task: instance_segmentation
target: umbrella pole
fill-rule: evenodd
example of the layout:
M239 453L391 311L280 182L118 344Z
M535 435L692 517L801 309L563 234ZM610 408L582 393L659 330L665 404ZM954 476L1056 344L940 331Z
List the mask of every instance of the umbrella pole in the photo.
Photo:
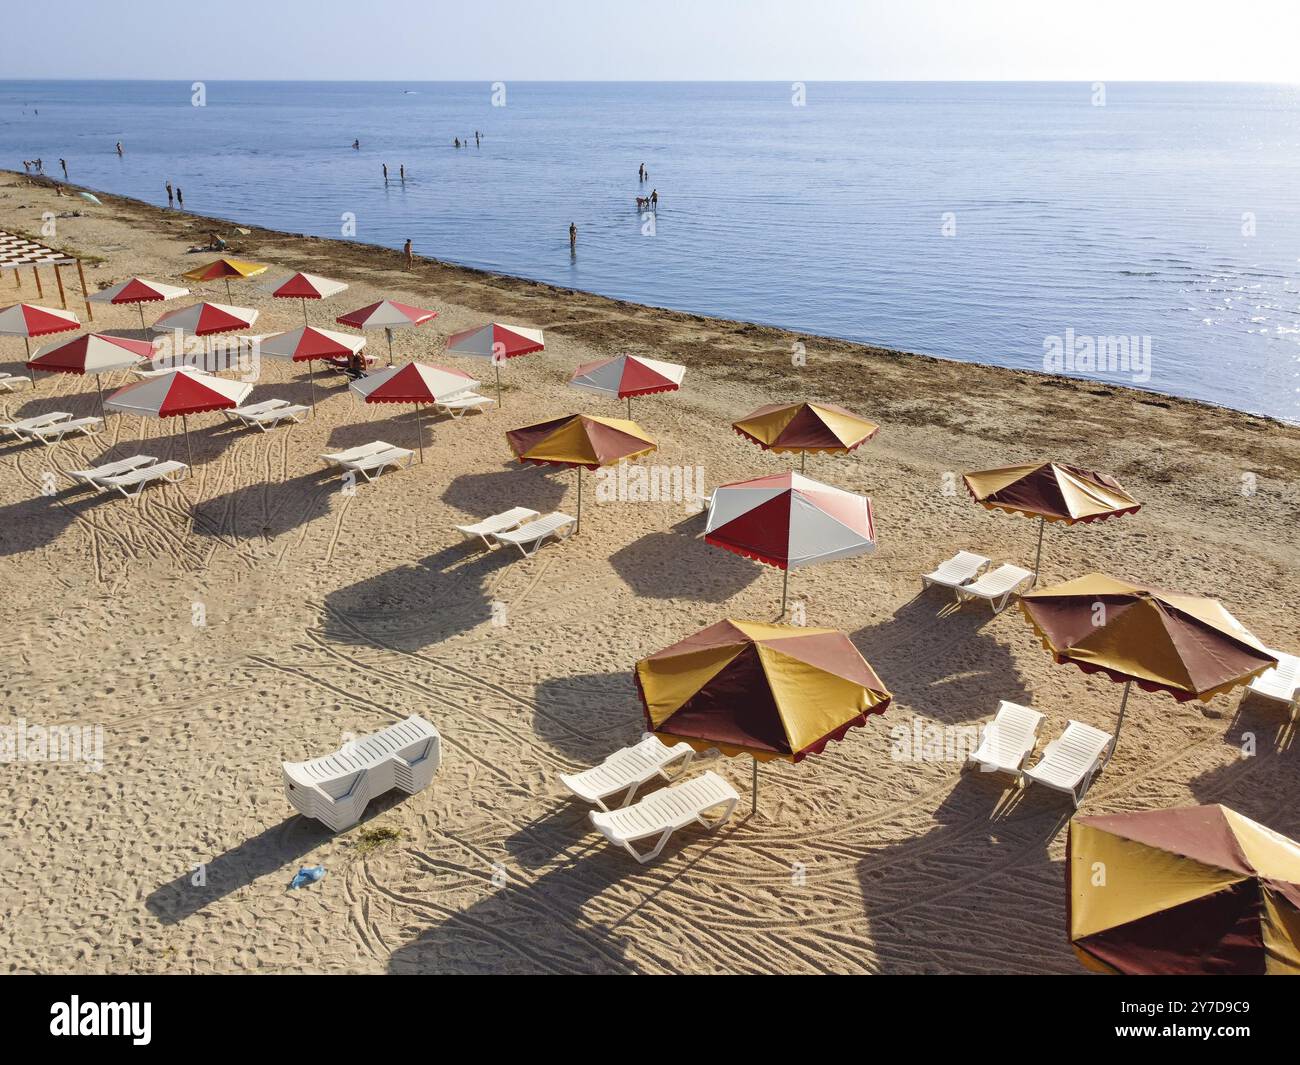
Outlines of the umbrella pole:
M632 416L632 411L631 409L632 403L630 394L627 398L627 412L628 420L631 420Z
M106 419L106 410L105 412L101 375L97 373L96 376L99 404L101 411L101 419Z
M758 788L758 763L755 755L752 759L752 786L751 809L753 813L757 814Z
M417 430L417 446L419 451L421 464L424 464L424 455L422 439L423 439L422 426L422 414L419 402L416 402L415 407Z
M1041 553L1043 538L1045 527L1045 517L1040 516L1040 529L1038 539L1033 579L1030 585L1036 585L1038 581L1038 576L1041 559Z
M187 455L189 459L189 463L192 472L194 464L192 449L192 444L188 432L188 416L183 414L183 427L187 449Z
M787 563L787 567L783 571L783 586L780 618L784 617L786 613L787 603L789 567Z
M147 329L143 312L143 301L137 302L137 306L139 313L142 333L147 335Z
M315 377L314 364L314 359L309 360L309 376L312 413L313 419L316 415L316 404L314 384Z
M308 317L306 307L306 300L307 299L303 298L299 301L301 302L304 318L304 325L307 326L308 324Z
M577 479L578 498L577 517L574 533L576 535L580 532L582 505L582 466L576 466L575 471Z
M1106 758L1099 772L1105 769L1114 754L1122 726L1132 683L1131 679L1126 682L1122 699L1114 737L1108 750Z
M231 292L230 285L230 281L228 277L225 280L225 286L227 290L228 301L229 300L233 299Z
M385 331L388 343L389 361L390 368L394 364L392 346L392 330L386 327Z
M500 363L494 358L493 360L496 378L496 384L498 396L498 407L502 407L502 397L500 375Z
M801 462L800 471L802 474L805 470L806 464L806 451L801 451Z

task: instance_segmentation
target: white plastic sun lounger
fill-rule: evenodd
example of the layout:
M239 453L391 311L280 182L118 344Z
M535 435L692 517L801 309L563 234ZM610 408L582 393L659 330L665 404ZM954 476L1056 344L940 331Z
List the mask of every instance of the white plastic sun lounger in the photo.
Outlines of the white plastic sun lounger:
M396 788L413 795L428 786L440 764L441 752L440 735L435 727L417 714L378 732L351 742L331 755L305 762L281 764L288 801L303 815L319 821L336 833L360 821L368 803L374 798Z
M516 507L469 525L458 525L454 527L467 538L478 538L488 550L495 550L500 545L492 539L497 533L515 529L524 523L539 518L538 512L524 507Z
M61 420L45 425L25 427L17 430L18 434L25 439L36 440L46 445L60 441L67 435L73 433L82 433L86 435L93 435L103 420L98 417L84 417L82 418Z
M1001 612L1026 583L1032 582L1035 574L1031 571L1009 564L1002 564L996 569L986 573L971 583L953 587L958 601L962 602L978 598L988 602L994 613Z
M1003 700L1000 704L994 718L984 730L979 747L969 756L969 762L979 765L984 772L1002 771L1020 777L1023 766L1035 746L1038 729L1045 715L1036 710Z
M327 467L342 467L344 463L350 462L387 451L394 450L393 445L383 441L376 441L334 453L325 453L320 456Z
M473 392L467 392L448 398L434 405L439 413L449 414L454 418L462 418L466 412L476 410L482 410L492 405L496 401L491 397L484 396Z
M356 459L344 461L339 464L345 471L360 473L367 481L371 481L387 468L398 469L410 467L414 461L414 451L391 447L386 450L370 454Z
M0 391L9 392L14 392L21 386L32 386L32 379L29 377L7 373L0 373Z
M699 776L651 793L633 805L609 812L593 812L589 815L594 827L612 843L623 848L641 864L657 858L674 832L696 822L713 832L729 818L740 798L732 786L714 772L709 771ZM655 840L650 850L638 852L632 844L649 839ZM711 821L705 814L720 807L724 809Z
M1278 666L1270 669L1250 682L1248 691L1267 699L1283 703L1288 706L1291 718L1300 716L1300 657L1295 656L1276 651L1270 651L1278 660Z
M152 369L134 368L133 372L143 379L158 377L174 372L182 372L200 375L211 375L209 371L191 363L182 363L178 365L158 367Z
M225 410L221 412L228 420L261 414L280 408L289 407L289 401L282 399L267 399L259 402Z
M680 742L668 747L657 736L649 735L636 744L614 752L593 768L572 775L560 774L560 781L576 796L608 812L610 799L615 807L624 807L633 800L638 788L656 778L671 782L681 775L692 759L694 751L687 743ZM667 767L681 759L675 776L668 775Z
M137 502L144 488L154 481L175 485L189 474L190 469L188 465L174 460L170 460L151 466L141 467L124 474L101 478L96 482L106 489L116 489L125 497Z
M104 490L103 480L131 472L142 467L149 466L157 462L155 457L143 455L136 455L120 460L99 466L89 470L75 470L67 472L67 476L75 482L94 488L98 491Z
M1023 771L1026 778L1056 790L1070 794L1076 807L1080 804L1113 739L1111 734L1071 719L1061 737L1047 744L1039 763Z
M990 559L978 554L960 550L956 555L940 564L935 570L921 577L923 587L927 588L933 585L938 585L945 588L953 589L975 579L990 565Z
M268 429L284 422L299 423L309 411L309 407L302 405L291 405L280 399L279 401L267 401L279 404L268 409L250 411L245 408L234 408L229 412L234 418L246 427L254 427L264 432Z
M0 423L0 430L8 433L13 436L21 437L24 432L73 418L70 412L50 412L14 422Z
M546 516L527 523L513 530L494 533L495 537L499 542L516 546L525 557L531 557L537 553L547 539L553 537L558 541L568 537L576 525L576 519L559 512L555 512Z

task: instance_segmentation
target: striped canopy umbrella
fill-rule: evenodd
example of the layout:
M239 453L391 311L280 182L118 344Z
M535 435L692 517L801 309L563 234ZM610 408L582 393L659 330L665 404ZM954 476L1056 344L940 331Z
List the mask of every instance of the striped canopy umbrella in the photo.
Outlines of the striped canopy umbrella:
M1300 844L1220 804L1073 818L1068 835L1066 865L1069 939L1086 968L1111 974L1158 975L1300 975Z
M21 336L24 340L27 359L31 359L30 338L76 330L81 327L77 316L72 312L22 303L0 309L0 335Z
M779 759L796 763L823 750L830 740L841 741L850 728L866 724L867 716L884 713L893 697L845 633L836 630L724 620L638 662L634 676L649 730L671 742L684 741L697 751L714 748L729 757L748 753L753 759L753 802L757 805L757 762Z
M319 359L330 359L351 356L361 351L366 345L366 338L351 334L306 326L260 338L259 354L277 359L285 359L295 362L307 361L310 367L311 399L313 410L315 406L314 379L314 360Z
M162 315L151 328L159 333L179 330L186 334L197 336L205 336L235 332L250 328L261 313L256 309L202 302L175 310Z
M35 371L80 375L94 374L102 413L105 411L100 377L102 373L132 368L153 355L153 345L149 342L96 333L91 333L41 348L26 365L35 375Z
M142 331L147 328L144 317L143 303L165 301L181 297L190 294L188 289L164 284L137 277L133 277L95 293L88 298L92 301L119 305L136 304L138 309Z
M732 424L736 432L766 449L777 453L800 452L803 471L807 452L848 453L874 437L880 429L879 425L837 406L818 402L805 402L764 406Z
M1114 754L1132 684L1148 692L1166 692L1180 702L1197 699L1203 702L1248 682L1277 664L1277 659L1215 599L1157 590L1096 572L1061 584L1027 593L1020 599L1020 608L1058 664L1073 664L1088 673L1101 673L1125 685L1115 735L1106 761Z
M321 300L343 292L349 287L346 283L310 274L298 272L285 278L279 279L262 286L263 290L269 292L274 298L283 299L299 298L303 310L304 324L308 321L306 307L306 300Z
M479 381L459 371L412 362L399 366L389 367L352 382L350 388L367 403L412 403L416 411L418 446L423 461L421 405L438 403L478 386Z
M231 298L230 279L247 279L263 274L270 268L266 265L232 259L224 257L181 274L184 279L196 282L224 280L227 291L228 299Z
M362 330L383 328L387 337L390 360L389 366L393 365L392 338L393 329L412 328L423 325L437 317L437 312L419 308L389 300L383 300L335 318L336 322Z
M575 371L570 382L574 387L620 398L626 398L628 414L631 418L631 397L678 390L687 368L678 364L648 359L628 354L613 357L582 364Z
M495 368L499 407L501 403L500 365L504 360L521 356L545 349L543 330L498 323L489 323L485 325L456 333L448 338L446 349L449 354L491 359Z
M106 400L105 405L120 413L160 419L181 416L183 424L189 461L193 466L192 447L188 433L188 415L197 413L233 408L240 405L252 389L252 383L228 380L210 375L174 370L166 374L132 383L115 392Z
M580 530L582 490L581 469L592 470L648 454L658 446L635 422L582 415L570 415L506 432L510 447L521 463L574 467L578 488L578 501L575 534Z
M725 485L715 489L709 505L705 537L706 543L784 570L781 614L786 611L789 569L835 559L852 557L875 551L876 540L871 499L817 482L793 471Z
M1036 583L1041 557L1043 534L1046 522L1088 523L1136 513L1142 506L1126 492L1117 480L1105 474L1055 462L1041 462L968 473L962 477L973 499L986 509L1039 518L1040 525L1034 570Z

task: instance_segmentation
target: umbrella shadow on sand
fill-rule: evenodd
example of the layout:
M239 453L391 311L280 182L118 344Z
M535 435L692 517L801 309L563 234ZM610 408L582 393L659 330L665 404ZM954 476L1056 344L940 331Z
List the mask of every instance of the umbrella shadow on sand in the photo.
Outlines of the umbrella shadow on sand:
M205 863L203 869L205 884L193 884L195 871L190 869L151 892L145 900L146 909L164 924L175 924L200 912L210 905L270 874L280 872L286 889L303 858L322 845L340 839L345 833L334 833L314 820L295 814ZM359 823L344 831L351 833L405 798L401 793L391 792L372 800Z
M696 515L676 527L681 531L653 532L645 535L614 552L609 560L616 573L638 596L655 599L682 598L699 602L724 603L765 575L777 574L775 588L779 594L779 571L707 544L702 537L694 535L696 525L702 532L703 524Z
M506 461L497 472L458 475L449 482L442 495L443 502L469 515L480 518L521 506L546 514L559 509L569 493L573 492L574 476L572 472ZM572 503L576 506L576 493Z
M322 469L278 483L260 483L248 485L223 494L201 499L193 505L193 526L195 534L217 538L232 537L238 540L269 539L294 530L330 513L332 496L339 491L341 483L336 473L331 480L329 472Z
M637 742L646 729L631 670L612 673L585 674L548 679L537 685L534 698L535 710L533 725L535 733L555 749L584 768L594 765L618 748Z
M1237 704L1223 736L1224 748L1233 755L1232 760L1201 775L1189 784L1198 804L1221 803L1275 830L1292 837L1300 836L1300 808L1296 801L1300 791L1300 744L1293 741L1298 722L1290 722L1286 709L1279 704L1253 695L1248 695Z
M961 722L991 717L1001 700L1028 703L1030 693L1018 675L1011 652L985 630L996 619L984 604L970 604L956 612L947 612L948 602L941 590L931 589L902 604L887 620L857 631L850 637L896 699L914 712L941 722Z
M1077 964L1066 941L1064 866L1051 858L1049 849L1074 812L1068 797L1037 788L1012 796L1007 776L970 769L961 774L933 814L937 826L925 834L879 848L858 863L857 872L880 973L932 973L978 971L1077 972Z
M403 651L417 651L493 621L493 601L487 589L487 578L512 560L504 551L479 551L469 542L448 547L415 563L403 565L330 592L325 598L324 635L332 641L352 645L376 645Z

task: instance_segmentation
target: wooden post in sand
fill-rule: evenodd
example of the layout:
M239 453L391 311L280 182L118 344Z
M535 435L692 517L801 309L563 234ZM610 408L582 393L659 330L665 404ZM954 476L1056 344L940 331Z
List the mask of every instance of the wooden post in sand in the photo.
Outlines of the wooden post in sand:
M43 297L43 287L40 278L39 272L37 266L32 266L32 273L36 283L38 297Z
M61 302L62 309L67 309L67 302L65 288L61 276L61 264L56 264L53 268L55 275Z
M93 321L93 311L88 296L88 291L81 260L77 258L76 262L78 274L83 293L83 299L85 306L88 321Z

